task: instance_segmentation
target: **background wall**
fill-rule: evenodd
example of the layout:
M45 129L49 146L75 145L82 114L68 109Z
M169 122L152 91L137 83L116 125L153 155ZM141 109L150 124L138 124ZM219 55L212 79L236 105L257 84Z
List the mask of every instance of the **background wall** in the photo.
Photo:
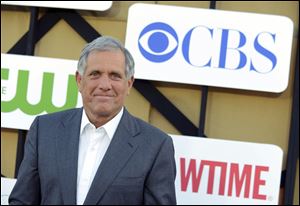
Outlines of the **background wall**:
M207 107L205 134L209 137L214 138L275 144L284 150L283 170L286 166L286 159L288 147L291 113L293 85L299 24L299 1L258 1L254 2L218 1L215 9L281 15L289 17L294 23L294 33L289 84L287 90L282 93L278 94L209 87ZM35 56L61 58L77 60L81 50L86 42L65 22L61 20L35 45ZM115 36L124 42L127 22L128 8L136 2L114 2L110 11L100 12L79 11L83 18L101 34ZM177 107L197 126L199 125L201 86L156 82L152 83ZM30 11L26 8L7 6L1 6L1 52L6 53L22 36L29 29ZM131 113L171 134L181 134L134 88L126 102L126 106ZM14 177L17 141L17 130L1 128L1 174L10 177ZM199 8L209 8L209 1L198 2L190 1L179 2L165 1L147 2L145 3L172 5ZM299 204L299 160L298 158L296 184L294 199L294 204ZM39 16L42 16L46 9L40 9Z

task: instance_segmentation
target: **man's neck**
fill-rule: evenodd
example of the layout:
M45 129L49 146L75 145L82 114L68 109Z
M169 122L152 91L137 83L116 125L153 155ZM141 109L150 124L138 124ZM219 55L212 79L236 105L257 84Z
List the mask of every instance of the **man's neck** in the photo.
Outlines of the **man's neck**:
M121 111L122 107L115 113L113 114L103 114L105 113L99 114L94 114L91 112L85 109L85 110L87 117L92 124L97 128L98 128L104 125L112 119Z

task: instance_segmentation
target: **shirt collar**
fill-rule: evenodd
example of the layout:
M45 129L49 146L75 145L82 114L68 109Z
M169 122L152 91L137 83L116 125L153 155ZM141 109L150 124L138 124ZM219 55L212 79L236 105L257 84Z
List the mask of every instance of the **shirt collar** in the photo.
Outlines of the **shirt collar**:
M118 126L120 121L123 114L124 108L122 107L119 113L113 118L101 127L104 128L109 138L112 139ZM83 109L81 122L80 135L81 135L84 129L87 125L93 125L91 126L95 127L89 120L87 116L84 107Z

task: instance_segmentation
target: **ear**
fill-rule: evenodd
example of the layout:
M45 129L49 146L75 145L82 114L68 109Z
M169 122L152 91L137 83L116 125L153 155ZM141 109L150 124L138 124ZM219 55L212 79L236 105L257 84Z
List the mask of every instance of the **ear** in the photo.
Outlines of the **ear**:
M132 88L134 81L134 77L132 76L131 78L127 80L128 87L127 91L127 95L131 94L130 93L130 89Z
M78 71L76 71L76 81L78 88L78 89L81 93L82 84L81 80L82 82L82 77Z

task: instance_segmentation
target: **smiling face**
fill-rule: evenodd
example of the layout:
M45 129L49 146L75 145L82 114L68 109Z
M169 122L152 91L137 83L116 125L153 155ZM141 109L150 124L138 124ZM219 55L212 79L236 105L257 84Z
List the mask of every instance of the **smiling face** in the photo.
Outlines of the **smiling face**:
M82 96L83 106L90 121L97 127L101 126L113 118L121 109L124 104L125 99L129 92L133 84L133 77L127 80L125 73L125 59L124 55L120 50L104 51L100 51L94 50L88 55L86 68L82 76L76 71L76 79L79 90Z

